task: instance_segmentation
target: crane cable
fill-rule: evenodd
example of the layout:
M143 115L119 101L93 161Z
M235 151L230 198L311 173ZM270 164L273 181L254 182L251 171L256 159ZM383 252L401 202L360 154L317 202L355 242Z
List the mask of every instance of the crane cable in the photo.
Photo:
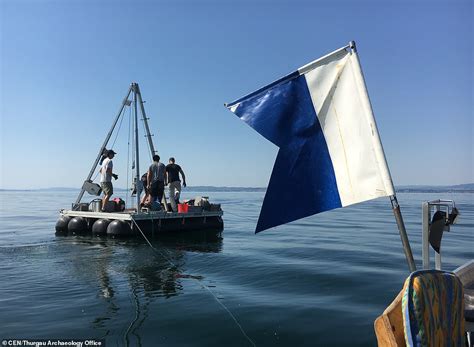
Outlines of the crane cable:
M119 117L120 119L119 127L116 133L114 140L110 149L113 149L113 145L114 146L118 136L121 126L123 119L123 118L125 107L124 107L121 112ZM100 172L100 169L96 174L92 180L93 181L95 181L97 178Z

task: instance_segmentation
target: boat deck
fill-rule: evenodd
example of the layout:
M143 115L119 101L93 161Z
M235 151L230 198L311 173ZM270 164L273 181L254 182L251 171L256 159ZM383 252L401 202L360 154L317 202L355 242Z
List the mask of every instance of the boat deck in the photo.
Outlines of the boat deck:
M139 212L127 210L122 212L110 212L112 213L104 212L81 211L65 210L61 210L60 214L65 216L90 218L97 219L108 219L129 221L134 220L136 221L162 219L184 219L208 217L219 217L223 215L223 211L204 211L183 213L173 212L159 211Z

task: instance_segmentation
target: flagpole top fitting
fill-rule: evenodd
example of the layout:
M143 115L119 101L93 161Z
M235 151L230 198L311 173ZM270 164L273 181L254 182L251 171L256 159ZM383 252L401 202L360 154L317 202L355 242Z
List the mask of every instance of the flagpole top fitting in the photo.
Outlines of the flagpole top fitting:
M350 41L349 43L349 47L351 50L351 52L355 52L353 53L357 52L356 44L355 41Z

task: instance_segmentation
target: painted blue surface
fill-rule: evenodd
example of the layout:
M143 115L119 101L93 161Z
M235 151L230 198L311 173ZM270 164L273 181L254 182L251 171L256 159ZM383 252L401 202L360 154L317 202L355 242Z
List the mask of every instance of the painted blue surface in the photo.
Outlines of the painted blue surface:
M238 105L234 113L263 136L280 148L276 160L256 228L257 232L321 212L336 208L341 206L334 170L329 154L328 148L311 99L305 76L303 75L278 84L274 83L268 88L257 94L253 94Z
M258 94L262 93L271 88L279 84L282 84L295 78L299 76L300 75L299 71L295 71L291 73L267 85L245 96L240 98L237 100L230 103L226 104L226 107L231 107L236 104L241 102L246 99L251 98L258 95Z

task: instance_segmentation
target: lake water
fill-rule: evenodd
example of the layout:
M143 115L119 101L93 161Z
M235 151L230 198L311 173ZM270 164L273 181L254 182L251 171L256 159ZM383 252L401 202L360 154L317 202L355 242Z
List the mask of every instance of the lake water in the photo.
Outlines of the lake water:
M254 231L264 192L185 192L184 199L207 194L215 203L221 203L225 213L223 239L216 242L198 238L156 239L152 241L156 251L141 239L120 240L85 237L56 237L54 231L59 209L69 207L77 193L69 191L32 191L28 192L0 192L1 205L0 216L0 338L88 338L105 339L108 346L123 345L140 346L253 346L315 346L367 346L376 345L373 323L399 291L408 272L397 229L388 197L317 215L255 235ZM399 193L399 198L417 265L421 266L421 202L438 198L454 199L461 212L460 222L443 236L443 268L452 270L474 257L474 193L445 194Z

